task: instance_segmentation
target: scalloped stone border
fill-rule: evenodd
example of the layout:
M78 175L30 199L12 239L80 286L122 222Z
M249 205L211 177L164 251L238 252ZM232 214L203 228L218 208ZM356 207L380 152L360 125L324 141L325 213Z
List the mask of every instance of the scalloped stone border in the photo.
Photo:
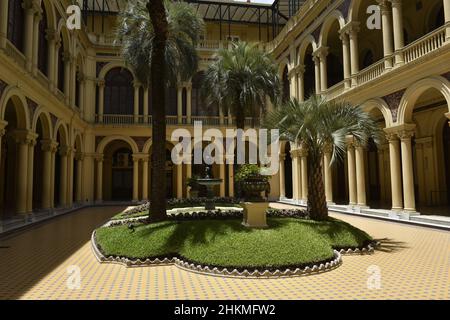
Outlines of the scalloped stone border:
M245 270L241 272L236 269L230 270L226 268L212 267L188 262L176 257L172 258L157 259L147 259L143 260L139 259L134 260L123 257L105 257L98 248L95 235L96 231L94 230L91 236L91 248L97 260L101 263L113 263L122 265L128 267L161 266L174 265L181 269L195 273L215 276L245 278L260 278L304 276L313 274L317 274L333 270L342 264L342 254L363 254L372 253L374 249L373 245L369 244L366 248L358 249L349 249L333 250L334 254L332 259L328 262L300 268L270 271L271 270L257 270L251 271Z

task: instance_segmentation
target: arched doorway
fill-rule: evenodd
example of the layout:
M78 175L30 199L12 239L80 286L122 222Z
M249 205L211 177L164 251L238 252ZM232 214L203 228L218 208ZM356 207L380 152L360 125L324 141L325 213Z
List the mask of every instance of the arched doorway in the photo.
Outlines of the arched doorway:
M129 70L117 67L108 71L105 77L104 102L104 114L125 115L133 115L134 111L134 98L133 75Z
M343 63L342 43L339 37L339 32L340 26L338 20L335 20L332 24L327 35L327 39L325 44L329 49L327 57L327 70L328 88L333 86L344 80Z
M50 124L48 120L42 113L38 119L36 125L35 133L37 134L36 143L34 148L33 165L33 195L32 204L33 210L37 210L44 209L43 197L45 188L44 179L46 179L44 170L45 152L43 151L44 143L45 141L49 141L51 137Z
M339 205L349 205L348 188L347 164L346 159L338 159L332 167L332 173L333 195L333 202Z
M448 165L444 166L445 170L446 194L446 200L445 205L449 205L450 197L450 166L449 168L450 160L450 125L446 124L445 126L444 124L443 135L443 143L444 159L444 163Z
M307 48L305 54L303 63L305 67L304 76L304 89L305 99L308 99L311 95L315 94L315 67L313 59L313 47L312 43L310 43Z

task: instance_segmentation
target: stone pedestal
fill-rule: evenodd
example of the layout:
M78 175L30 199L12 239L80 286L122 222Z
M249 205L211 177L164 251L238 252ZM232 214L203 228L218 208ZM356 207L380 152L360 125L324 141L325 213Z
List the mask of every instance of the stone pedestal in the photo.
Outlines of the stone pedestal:
M243 210L244 208L243 215L244 215L242 225L251 228L267 228L268 226L266 220L266 210L268 209L269 203L267 202L246 202L242 204Z

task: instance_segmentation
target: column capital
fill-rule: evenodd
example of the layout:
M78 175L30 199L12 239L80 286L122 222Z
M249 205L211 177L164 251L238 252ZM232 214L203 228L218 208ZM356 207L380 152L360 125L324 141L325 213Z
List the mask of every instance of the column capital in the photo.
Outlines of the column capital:
M40 7L38 3L34 0L24 0L22 3L22 7L25 11L29 11L27 13L35 15L34 14L39 11Z
M105 86L105 80L101 79L97 79L97 86L100 88L104 88Z
M0 120L0 128L1 130L5 129L5 128L8 124L8 122L3 120Z
M141 82L137 81L139 80L134 80L133 83L133 85L135 89L139 89L142 85Z
M85 154L81 152L77 152L75 155L75 160L80 161L84 161L85 155Z
M59 151L60 156L69 156L71 153L73 149L69 146L63 145L64 146L60 146Z
M99 153L95 154L93 155L95 156L93 156L95 160L99 163L103 162L104 160L104 155L102 154L97 154Z
M12 134L13 137L17 144L27 144L34 145L38 136L38 135L30 131L26 130L15 130Z
M333 151L333 145L329 143L325 144L325 145L323 149L324 154L331 154Z
M297 150L291 150L290 152L292 159L300 157L300 149L295 149Z
M132 161L135 162L143 161L147 156L147 158L150 157L146 154L136 153L138 154L133 154L132 157Z
M394 7L398 7L402 5L403 1L401 0L389 0L387 1L391 2L392 6Z
M346 140L346 144L347 148L354 148L355 146L355 142L356 142L353 135L347 135L345 139Z
M305 65L301 64L300 64L296 66L295 65L294 69L297 75L300 74L304 74L305 70Z
M360 22L356 21L352 21L350 22L349 22L340 29L339 32L341 34L347 34L350 36L351 36L360 31Z
M322 59L326 58L329 52L329 47L323 46L322 46L318 48L313 52L313 56L315 56L321 59Z
M286 154L284 153L280 153L279 155L279 159L280 161L284 161L286 158Z
M57 141L51 139L47 139L45 140L41 140L41 150L47 152L55 153L59 144Z
M415 131L413 130L406 130L406 129L398 132L398 135L401 141L410 141L413 136L415 135Z
M298 149L299 153L299 155L302 159L303 158L308 156L308 149L302 142L300 149Z
M56 31L57 30L51 29L46 29L45 32L46 33L45 38L49 41L56 41L58 37L58 35Z

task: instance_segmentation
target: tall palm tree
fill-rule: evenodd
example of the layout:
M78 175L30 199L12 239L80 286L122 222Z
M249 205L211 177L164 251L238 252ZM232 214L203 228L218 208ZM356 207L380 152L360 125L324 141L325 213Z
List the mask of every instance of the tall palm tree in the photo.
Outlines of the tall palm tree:
M245 116L259 116L261 109L264 113L266 105L266 96L270 97L274 104L280 96L281 88L276 66L271 56L254 45L249 44L245 42L232 43L231 49L222 49L217 53L215 61L207 68L203 81L202 91L206 100L209 105L217 105L222 108L226 113L229 109L236 118L236 127L240 129L244 129L245 121Z
M188 79L196 72L198 65L198 58L196 47L204 28L204 23L193 7L186 3L160 0L133 0L128 2L126 9L120 16L118 31L118 36L122 43L122 55L129 66L133 69L138 80L145 86L151 86L152 124L152 181L157 182L152 184L150 218L154 221L166 219L166 189L165 164L166 152L165 148L166 130L165 89L171 84Z
M312 219L323 220L328 218L328 214L322 172L322 161L325 147L332 147L332 156L331 163L343 159L346 151L346 137L352 134L356 143L366 147L371 138L378 143L381 132L376 122L358 106L353 106L348 103L339 101L328 101L322 96L313 95L306 102L299 102L295 99L288 102L283 106L269 113L265 121L265 126L269 128L275 128L280 130L280 137L294 143L301 144L308 152L308 211Z

